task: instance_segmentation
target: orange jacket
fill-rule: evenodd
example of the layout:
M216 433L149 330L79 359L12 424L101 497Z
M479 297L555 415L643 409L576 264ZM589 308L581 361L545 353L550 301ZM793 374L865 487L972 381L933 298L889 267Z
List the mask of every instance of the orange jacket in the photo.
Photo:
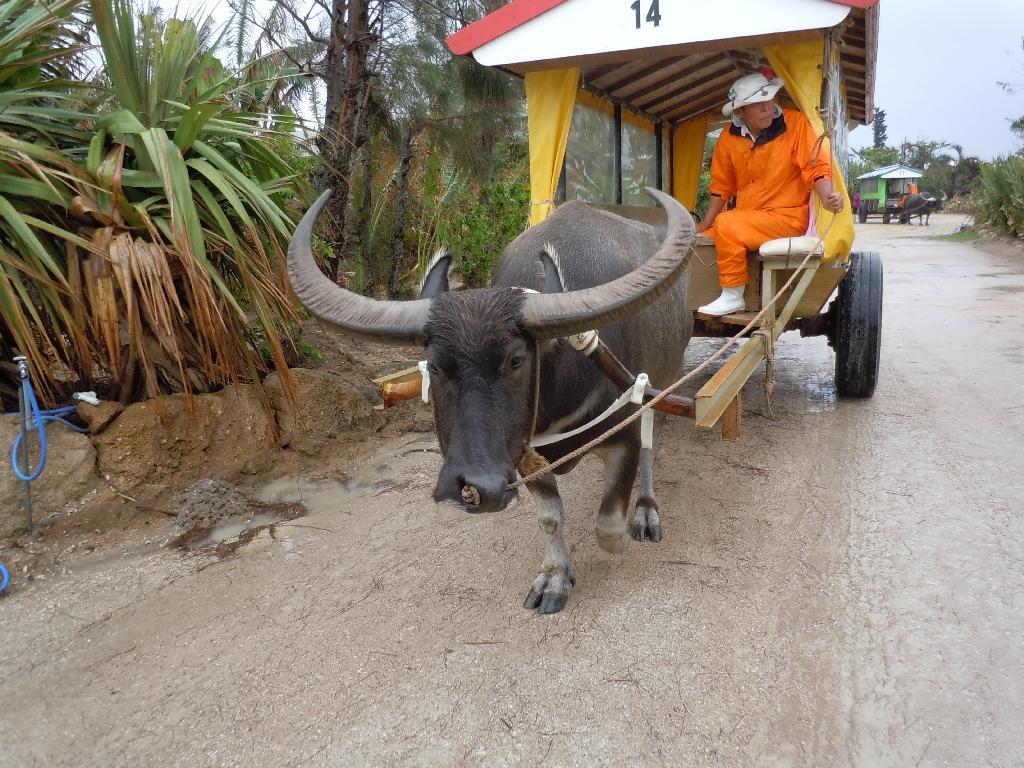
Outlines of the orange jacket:
M827 143L813 164L809 162L817 136L806 117L797 110L785 109L759 137L756 143L736 126L728 125L722 131L712 156L710 194L726 200L736 195L738 209L771 210L781 208L806 207L815 180L832 178L831 162Z

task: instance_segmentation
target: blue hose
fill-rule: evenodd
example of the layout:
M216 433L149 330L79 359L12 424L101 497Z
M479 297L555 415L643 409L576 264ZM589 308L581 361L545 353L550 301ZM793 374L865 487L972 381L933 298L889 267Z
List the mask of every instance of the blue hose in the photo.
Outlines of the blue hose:
M9 583L10 579L9 573L6 567L2 564L0 564L0 592L3 592L7 587Z
M40 454L38 465L34 471L30 474L19 466L18 459L18 453L24 433L19 432L12 448L11 458L12 468L16 477L20 480L27 482L33 481L39 477L45 467L47 457L48 447L45 426L46 422L58 422L80 433L89 431L69 422L61 417L77 410L75 406L68 406L46 411L40 410L34 390L29 380L25 378L23 386L32 420L29 429L35 429L39 432Z

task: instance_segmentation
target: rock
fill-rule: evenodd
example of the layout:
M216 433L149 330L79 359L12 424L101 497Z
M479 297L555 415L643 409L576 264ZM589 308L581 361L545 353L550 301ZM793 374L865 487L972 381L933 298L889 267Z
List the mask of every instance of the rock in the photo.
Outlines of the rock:
M184 395L167 396L129 406L101 433L92 439L97 451L99 472L119 492L135 497L139 495L150 498L169 489L180 489L202 477L227 476L240 472L259 472L267 467L277 447L271 418L261 402L258 390L252 385L229 386L219 393L194 396L191 414Z
M358 432L377 431L384 423L385 417L373 408L375 394L372 389L360 387L345 378L327 371L297 368L290 371L295 389L295 406L288 402L279 375L274 373L267 377L264 386L277 415L282 444L310 456L318 456L325 444L342 438L350 439Z
M124 410L124 406L120 403L115 401L102 401L97 407L81 401L77 406L77 413L89 428L92 435L96 435L102 432L116 416Z
M202 479L182 491L168 512L175 516L174 531L173 535L177 537L184 533L197 530L208 532L219 523L233 517L240 518L251 514L251 500L236 486L219 479Z
M48 453L47 464L39 478L31 483L33 514L36 521L59 512L68 504L77 501L96 487L100 481L96 473L96 453L88 436L73 431L58 423L49 423L47 427ZM10 462L10 451L16 436L20 431L20 419L16 416L2 416L0 420L0 535L7 536L25 523L24 506L24 483L15 477ZM33 466L39 455L37 437L34 431L30 437L30 460Z

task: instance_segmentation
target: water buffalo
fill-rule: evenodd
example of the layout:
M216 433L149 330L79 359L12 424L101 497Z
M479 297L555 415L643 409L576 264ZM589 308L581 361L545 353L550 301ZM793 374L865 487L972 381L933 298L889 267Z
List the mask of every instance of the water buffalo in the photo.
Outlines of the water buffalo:
M665 193L647 190L666 211L667 224L660 244L654 228L575 202L565 203L544 222L523 232L502 253L489 288L448 292L449 253L443 252L430 264L417 301L378 301L346 291L323 276L313 259L309 245L313 226L330 193L325 193L302 218L289 247L289 276L297 296L312 314L343 333L387 342L424 345L436 429L443 459L433 499L472 512L500 511L518 500L510 486L533 435L566 432L600 414L620 393L590 360L572 348L564 337L601 327L601 338L632 372L647 372L654 386L665 387L677 377L692 330L692 316L687 305L687 270L694 237L694 224L686 209ZM603 442L596 452L605 462L604 494L596 520L596 539L604 550L621 553L630 537L660 541L662 533L653 487L654 449L642 449L638 423ZM529 483L547 546L543 563L524 605L551 614L565 606L575 576L564 537L564 509L553 474ZM627 416L631 408L567 441L537 449L549 462L564 456ZM630 496L639 466L640 488L631 527L627 518ZM556 471L556 475L571 470L574 461Z
M942 200L923 192L924 193L909 195L904 203L899 219L899 224L909 224L913 216L917 216L921 225L928 225L931 213L943 209Z

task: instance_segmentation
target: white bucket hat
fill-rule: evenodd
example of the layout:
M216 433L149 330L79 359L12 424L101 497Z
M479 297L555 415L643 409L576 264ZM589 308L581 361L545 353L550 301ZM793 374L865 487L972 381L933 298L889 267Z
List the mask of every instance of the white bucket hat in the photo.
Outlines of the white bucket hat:
M734 82L728 93L728 100L723 108L723 115L730 116L736 108L771 100L784 85L784 80L775 76L771 69L766 68L760 73L756 73L744 76Z

